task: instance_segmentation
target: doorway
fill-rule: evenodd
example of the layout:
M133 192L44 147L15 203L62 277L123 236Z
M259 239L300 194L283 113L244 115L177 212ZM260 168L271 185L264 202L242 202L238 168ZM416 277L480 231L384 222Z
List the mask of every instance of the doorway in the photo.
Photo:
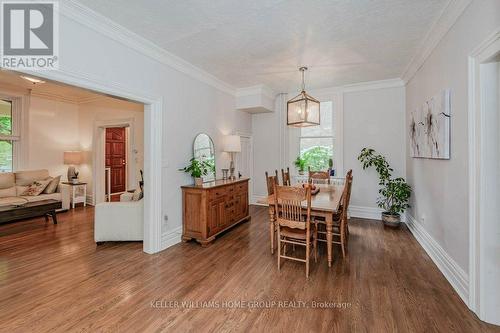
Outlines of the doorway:
M250 178L249 183L249 197L252 198L252 193L253 185L252 187L253 169L253 154L252 137L247 134L240 134L241 149L240 153L236 154L236 162L235 160L236 168L236 173L240 173L244 178Z
M469 81L470 88L469 93L470 106L469 110L470 172L470 240L469 305L476 313L480 319L489 323L500 325L500 267L500 208L498 204L500 198L500 30L477 49L470 58L469 65L470 74Z
M126 191L130 189L126 186L134 187L136 183L137 175L139 171L135 162L137 149L136 148L135 135L136 127L134 118L121 119L99 120L94 123L93 154L94 165L93 172L93 177L95 185L93 189L94 205L106 201L119 201L119 196Z
M119 195L125 192L127 188L127 175L128 157L126 152L127 140L127 132L125 127L113 127L105 129L105 137L106 141L105 146L105 153L106 187L105 185L106 191L107 201L119 201Z

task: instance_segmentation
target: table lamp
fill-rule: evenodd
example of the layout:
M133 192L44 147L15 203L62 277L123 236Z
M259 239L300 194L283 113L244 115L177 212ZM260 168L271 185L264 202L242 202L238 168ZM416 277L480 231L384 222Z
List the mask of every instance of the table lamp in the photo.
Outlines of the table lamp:
M70 182L74 181L72 180L78 178L78 173L75 168L75 165L80 165L82 161L82 155L81 151L66 151L62 154L64 154L64 163L65 165L69 165L67 175L69 183Z
M234 173L235 169L234 164L234 153L241 152L241 143L240 136L238 135L229 135L225 137L224 144L224 151L230 153L231 157L230 168L230 179L233 180L235 179Z

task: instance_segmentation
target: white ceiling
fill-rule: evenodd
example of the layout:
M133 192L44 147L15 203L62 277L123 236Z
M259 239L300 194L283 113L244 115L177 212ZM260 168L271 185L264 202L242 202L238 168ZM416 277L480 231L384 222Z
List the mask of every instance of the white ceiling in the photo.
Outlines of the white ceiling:
M253 0L246 1L222 0L151 0L147 1L127 0L78 0L84 5L149 40L168 51L199 67L237 88L265 84L277 91L297 90L301 78L297 69L301 65L309 66L307 84L308 88L319 88L400 77L434 23L442 13L449 0Z

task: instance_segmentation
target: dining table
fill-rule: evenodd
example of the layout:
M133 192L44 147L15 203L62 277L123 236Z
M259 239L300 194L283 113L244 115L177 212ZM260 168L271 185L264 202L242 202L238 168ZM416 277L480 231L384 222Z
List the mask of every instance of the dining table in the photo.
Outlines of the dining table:
M344 185L338 184L316 184L315 186L319 187L319 192L311 196L311 218L319 218L324 219L326 226L326 237L328 262L328 266L331 267L333 259L333 215L338 212L341 204L341 199ZM270 195L256 201L260 204L268 206L269 212L269 225L271 248L271 253L274 254L276 233L276 211L275 213L274 195ZM303 208L307 209L307 202L303 201ZM302 187L302 184L295 184L294 186Z

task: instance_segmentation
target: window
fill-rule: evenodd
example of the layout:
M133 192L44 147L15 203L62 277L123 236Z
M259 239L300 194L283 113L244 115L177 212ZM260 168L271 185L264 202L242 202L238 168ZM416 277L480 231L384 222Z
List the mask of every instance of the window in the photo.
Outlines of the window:
M16 132L15 119L15 109L13 101L5 99L0 99L0 172L10 172L14 170L14 164L15 146L19 139Z
M300 156L306 160L306 168L309 167L313 170L327 170L329 167L329 159L333 160L334 152L334 140L335 134L333 124L333 104L330 100L329 102L321 102L320 107L320 126L305 127L300 129Z

